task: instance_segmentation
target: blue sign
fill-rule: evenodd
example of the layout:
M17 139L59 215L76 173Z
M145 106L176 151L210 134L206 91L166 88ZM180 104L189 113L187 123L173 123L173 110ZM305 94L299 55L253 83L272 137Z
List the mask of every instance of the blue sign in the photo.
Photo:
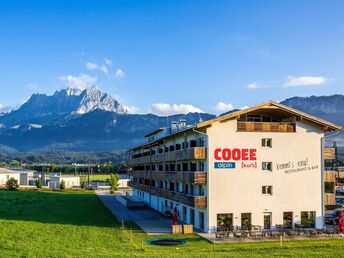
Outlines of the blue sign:
M215 169L219 168L224 169L234 169L236 167L236 163L234 162L214 162L214 167Z

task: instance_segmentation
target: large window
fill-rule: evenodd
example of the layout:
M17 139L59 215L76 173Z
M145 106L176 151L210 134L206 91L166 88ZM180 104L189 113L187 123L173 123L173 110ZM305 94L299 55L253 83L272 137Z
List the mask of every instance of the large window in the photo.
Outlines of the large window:
M273 193L273 187L271 186L262 186L262 194L265 195L272 195Z
M251 213L241 213L241 227L244 229L250 230L251 228Z
M305 227L314 228L315 228L316 211L302 211L301 214L301 224L305 226Z
M225 231L232 230L233 228L233 213L227 213L223 214L217 214L217 230L220 231Z
M293 212L283 212L283 227L288 229L292 229L293 227Z

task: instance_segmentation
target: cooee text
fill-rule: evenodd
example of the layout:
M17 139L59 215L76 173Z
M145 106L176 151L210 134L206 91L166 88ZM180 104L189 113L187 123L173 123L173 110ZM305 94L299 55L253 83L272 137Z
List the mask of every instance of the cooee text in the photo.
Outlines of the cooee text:
M222 148L217 148L216 150L215 148L214 154L215 160L226 160L224 161L232 160L236 161L241 160L256 160L256 149L237 149L239 148L231 149L227 148L221 149Z

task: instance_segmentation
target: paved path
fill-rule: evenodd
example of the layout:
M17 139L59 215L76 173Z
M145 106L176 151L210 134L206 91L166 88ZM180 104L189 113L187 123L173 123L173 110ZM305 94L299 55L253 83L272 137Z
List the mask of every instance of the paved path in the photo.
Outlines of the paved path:
M116 196L109 194L109 191L96 191L96 193L99 198L104 204L119 221L133 221L143 230L149 235L166 234L171 234L171 229L172 223L171 219L166 218L161 215L153 210L147 207L141 208L129 209L116 200Z

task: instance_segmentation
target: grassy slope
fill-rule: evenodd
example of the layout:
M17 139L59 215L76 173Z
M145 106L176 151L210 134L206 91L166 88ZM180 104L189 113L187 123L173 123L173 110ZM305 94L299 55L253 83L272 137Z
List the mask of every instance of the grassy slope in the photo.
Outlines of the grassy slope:
M149 237L144 234L133 225L127 225L134 229L135 241L131 241L126 233L120 230L120 225L103 206L93 192L28 192L20 191L16 192L0 191L0 257L26 256L33 257L134 257L142 256L149 257L176 257L180 256L187 257L259 257L263 256L276 257L285 256L308 257L314 256L343 257L344 253L344 244L343 240L319 241L301 241L285 242L282 248L278 242L239 244L219 244L215 246L194 235L180 236L178 237L187 240L187 244L179 248L166 248L149 246L143 242L144 251L137 250L141 247L142 240L146 241Z

